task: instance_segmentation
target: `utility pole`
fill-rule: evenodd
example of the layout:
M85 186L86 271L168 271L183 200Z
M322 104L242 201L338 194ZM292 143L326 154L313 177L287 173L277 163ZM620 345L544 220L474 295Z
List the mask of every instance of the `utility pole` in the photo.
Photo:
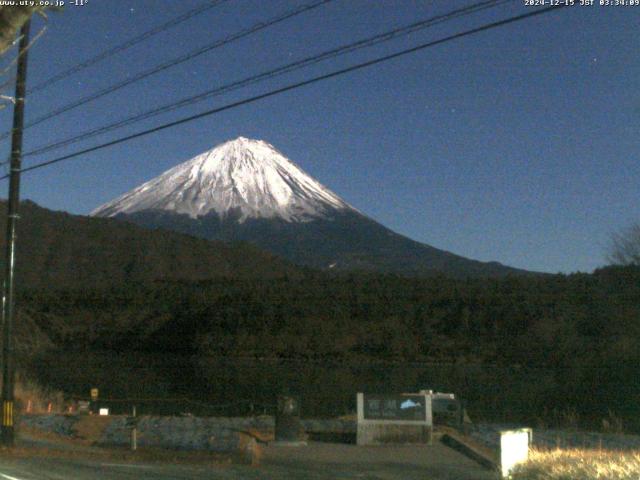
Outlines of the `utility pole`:
M2 421L0 429L0 444L10 447L14 445L14 390L15 368L13 350L14 292L14 278L16 235L16 225L18 220L20 179L24 114L24 106L26 91L27 53L29 43L30 21L26 21L20 32L21 37L18 54L17 71L10 164L9 193L7 212L7 220L5 266L5 276L2 301L2 331L3 335L2 344Z

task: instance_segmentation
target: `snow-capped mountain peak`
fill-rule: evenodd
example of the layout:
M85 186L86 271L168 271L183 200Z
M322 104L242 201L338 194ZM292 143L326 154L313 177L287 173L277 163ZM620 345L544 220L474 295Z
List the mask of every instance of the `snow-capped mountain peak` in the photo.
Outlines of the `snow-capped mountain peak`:
M160 210L183 214L196 218L215 212L221 219L233 212L242 222L249 218L278 218L291 222L302 222L325 217L333 210L355 210L338 196L312 178L268 143L239 136L236 140L228 141L181 164L94 210L92 216L112 216L148 210Z

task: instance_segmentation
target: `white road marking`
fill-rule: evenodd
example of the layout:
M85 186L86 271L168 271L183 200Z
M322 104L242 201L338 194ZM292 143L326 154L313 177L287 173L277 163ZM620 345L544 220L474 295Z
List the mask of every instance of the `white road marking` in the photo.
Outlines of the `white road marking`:
M0 472L0 476L8 480L22 480L22 479L1 473Z
M140 468L147 469L152 468L152 465L128 464L106 463L102 463L101 466L104 467L110 467L131 468Z

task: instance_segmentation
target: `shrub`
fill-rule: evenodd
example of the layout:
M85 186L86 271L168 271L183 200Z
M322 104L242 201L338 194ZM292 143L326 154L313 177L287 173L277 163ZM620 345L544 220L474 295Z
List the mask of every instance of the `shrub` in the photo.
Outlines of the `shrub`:
M58 413L64 411L65 403L63 394L59 391L55 391L45 388L33 381L17 375L15 385L14 396L17 409L15 413L46 413L51 405L51 411Z
M531 451L529 461L516 467L513 471L511 476L513 480L637 480L640 476L640 452L619 452L592 450L558 450L549 451Z

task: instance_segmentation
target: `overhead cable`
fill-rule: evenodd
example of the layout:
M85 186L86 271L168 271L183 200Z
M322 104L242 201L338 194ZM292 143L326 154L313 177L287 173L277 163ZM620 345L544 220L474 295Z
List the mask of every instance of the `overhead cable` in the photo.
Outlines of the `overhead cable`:
M248 28L181 56L170 60L144 71L113 85L107 87L99 91L69 103L45 114L27 123L24 128L25 130L81 106L163 71L176 66L210 51L223 46L281 22L330 2L334 0L316 0L315 2L295 8L265 22L259 22ZM0 140L7 138L12 132L8 131L0 135Z
M461 38L517 22L564 8L566 4L547 7L491 23L455 34L451 35L391 54L387 55L302 81L258 95L234 102L152 128L101 144L46 161L21 169L21 171L25 172L42 168L83 155L100 150L173 127L187 123L235 108L290 91L375 65L397 58ZM9 177L5 175L0 180Z
M81 62L46 79L26 91L29 95L46 89L58 82L80 71L96 64L108 58L126 50L156 35L184 22L189 19L205 12L230 0L215 0L209 1L170 20L122 43L109 49L103 51Z
M181 108L251 85L283 75L323 61L398 38L432 26L503 4L515 0L486 0L451 12L426 19L352 43L347 44L267 71L202 92L126 118L122 120L83 132L76 135L41 146L25 153L25 157L38 155L70 145L87 139L105 133Z

